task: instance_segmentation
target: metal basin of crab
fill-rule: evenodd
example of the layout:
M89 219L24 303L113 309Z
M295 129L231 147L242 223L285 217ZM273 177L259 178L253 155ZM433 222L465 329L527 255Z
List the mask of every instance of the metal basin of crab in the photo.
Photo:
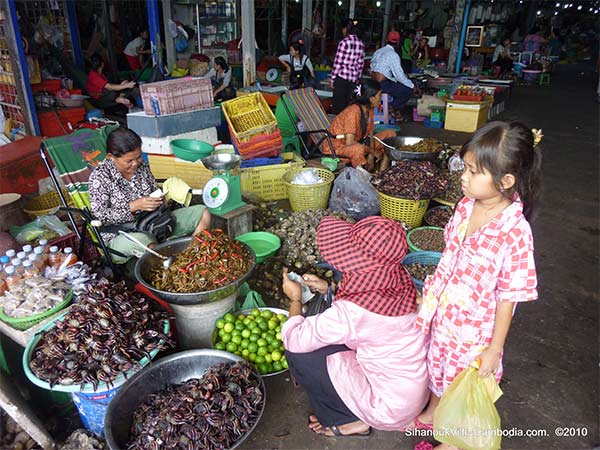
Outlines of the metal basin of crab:
M239 446L252 432L262 416L266 400L264 382L258 373L242 358L226 352L215 350L202 349L181 352L158 360L127 381L110 403L105 419L104 432L108 446L113 450L121 449L136 450L158 448L205 449L233 449Z

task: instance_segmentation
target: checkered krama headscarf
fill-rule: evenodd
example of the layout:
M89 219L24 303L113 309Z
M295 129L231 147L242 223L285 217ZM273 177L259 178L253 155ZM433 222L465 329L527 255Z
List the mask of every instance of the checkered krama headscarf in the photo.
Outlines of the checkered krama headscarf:
M405 233L401 225L391 219L376 216L372 216L351 224L343 220L332 217L323 218L318 228L317 238L319 249L324 260L342 272L342 278L336 295L337 299L350 301L372 312L386 316L400 316L416 312L416 291L411 277L400 263L408 252Z

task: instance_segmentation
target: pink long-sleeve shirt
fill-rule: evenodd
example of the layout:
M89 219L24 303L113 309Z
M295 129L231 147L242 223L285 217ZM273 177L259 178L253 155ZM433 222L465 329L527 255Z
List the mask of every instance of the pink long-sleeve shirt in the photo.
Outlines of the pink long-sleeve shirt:
M309 317L295 316L289 319L282 328L282 338L286 350L296 353L310 352L329 345L344 344L352 350L327 356L328 373L339 396L349 409L364 422L375 428L383 430L398 430L407 425L424 407L428 398L428 378L426 364L428 337L417 330L414 325L416 314L393 317L380 315L370 312L351 302L336 299L329 309L318 315Z

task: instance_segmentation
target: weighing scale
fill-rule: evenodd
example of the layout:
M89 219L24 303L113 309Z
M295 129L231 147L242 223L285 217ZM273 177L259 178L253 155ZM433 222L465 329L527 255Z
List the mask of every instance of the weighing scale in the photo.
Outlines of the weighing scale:
M203 188L203 199L204 203L209 209L212 214L222 216L234 210L247 205L242 201L241 188L241 183L239 171L242 159L239 155L222 153L222 154L213 155L200 159L206 168L214 172L213 178L210 179Z

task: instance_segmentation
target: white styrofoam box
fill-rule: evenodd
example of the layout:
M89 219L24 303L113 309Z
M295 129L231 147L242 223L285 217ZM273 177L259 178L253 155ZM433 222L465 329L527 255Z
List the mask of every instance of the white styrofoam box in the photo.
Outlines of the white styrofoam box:
M210 127L210 128L163 137L151 137L141 136L142 142L142 151L145 153L168 155L173 154L173 153L170 147L170 141L177 139L194 139L201 140L208 143L213 144L217 143L218 140L216 127Z

